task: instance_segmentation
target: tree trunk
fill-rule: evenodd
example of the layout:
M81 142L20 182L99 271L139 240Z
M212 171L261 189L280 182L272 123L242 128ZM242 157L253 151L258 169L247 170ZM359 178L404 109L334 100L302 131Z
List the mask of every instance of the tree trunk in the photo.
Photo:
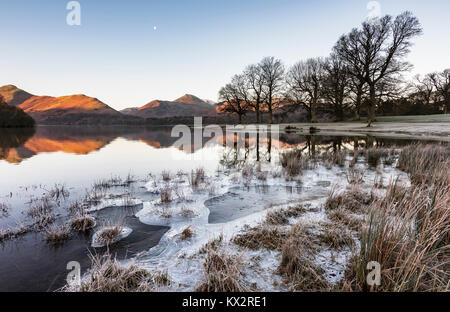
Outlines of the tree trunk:
M318 97L318 91L317 87L314 89L312 102L311 109L311 123L317 123L317 117L316 113Z
M355 115L356 120L361 120L361 111L362 93L363 95L362 87L357 86L356 92Z
M269 107L269 123L272 124L273 124L273 114L271 104Z
M355 119L359 121L361 119L360 115L359 108L356 108L355 113Z
M312 120L311 108L310 108L308 109L307 110L307 120L310 124Z
M344 117L343 119L343 107L342 109L343 104L341 103L340 103L335 106L335 111L336 121L343 121Z
M311 138L311 154L314 156L316 153L316 139L315 135L312 135Z
M273 120L272 103L272 88L269 88L269 92L268 96L269 96L267 104L268 105L269 117L269 123L272 124L273 124Z
M256 112L256 123L259 124L260 122L260 117L259 104L257 104L255 108Z
M255 109L256 113L256 123L259 124L261 123L261 118L259 108L260 104L260 100L259 95L256 99Z
M313 101L311 108L311 123L317 123L316 108L316 102L318 101L314 100Z
M259 162L260 161L259 146L259 128L257 131L256 146L257 161Z
M367 127L371 127L371 126L375 119L375 114L376 100L377 102L375 90L375 85L371 85L370 88L370 97L368 111L368 123Z
M360 120L360 112L362 96L362 91L360 90L358 90L357 93L356 101L355 106L356 106L355 111L355 118L358 120Z
M242 124L242 115L240 114L238 114L238 123L241 124Z

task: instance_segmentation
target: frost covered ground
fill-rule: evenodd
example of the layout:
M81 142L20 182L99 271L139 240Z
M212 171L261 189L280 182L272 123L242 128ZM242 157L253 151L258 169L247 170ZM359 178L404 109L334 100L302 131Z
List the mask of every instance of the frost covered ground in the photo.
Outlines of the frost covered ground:
M324 224L330 222L324 208L324 204L332 190L342 191L350 186L349 167L353 158L347 155L344 166L325 164L320 161L313 163L296 178L287 178L281 171L281 167L277 161L252 168L247 165L238 169L225 169L210 173L196 172L186 173L182 172L151 176L145 184L147 191L156 195L153 199L127 198L131 204L142 204L142 208L136 215L141 222L150 225L162 225L170 227L157 245L122 264L134 263L152 273L167 274L170 284L158 287L159 291L194 291L204 279L204 264L207 253L207 244L216 241L221 252L238 257L242 263L241 271L250 290L273 291L286 291L291 290L289 283L285 282L277 270L281 260L281 251L262 248L255 250L239 246L233 242L233 237L251 228L261 226L269 212L287 208L294 205L302 205L306 211L299 216L289 218L289 223L279 226L281 230L287 232L292 225L300 222L312 228L314 234L322 233ZM267 196L261 196L260 209L248 208L249 212L236 211L237 218L223 222L209 223L210 210L204 203L211 198L219 198L226 202L227 197L236 195L229 190L244 189L237 195L245 203L247 199L245 188L259 187L264 187ZM381 184L385 186L391 181L397 179L404 184L409 184L407 175L395 168L395 164L386 165L382 163L371 169L361 155L352 168L363 177L359 187L366 194L381 195L385 190ZM352 235L356 243L353 247L331 248L325 244L319 244L314 255L314 263L324 270L323 276L332 285L336 284L342 277L349 259L358 247L357 234L353 231ZM277 190L282 187L298 190L283 200L270 201L270 193L272 189ZM99 209L120 203L122 198L104 200L92 209ZM183 237L183 233L188 228L192 234L190 238ZM256 194L247 193L249 197ZM231 206L231 211L236 208Z

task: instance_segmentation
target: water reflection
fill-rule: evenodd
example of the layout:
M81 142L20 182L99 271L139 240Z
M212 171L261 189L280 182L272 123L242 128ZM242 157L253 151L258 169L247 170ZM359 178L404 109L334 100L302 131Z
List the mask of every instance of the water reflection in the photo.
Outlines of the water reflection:
M7 128L0 130L0 160L5 160L11 163L15 163L20 162L21 157L18 152L19 148L25 144L35 133L35 128L29 128L11 129Z
M171 136L171 127L150 128L140 127L63 127L55 126L49 127L41 126L34 129L0 129L0 159L13 164L18 164L25 160L41 153L51 153L60 152L78 155L86 155L100 150L119 138L131 141L136 141L144 143L150 147L157 149L171 147L179 138ZM272 162L272 151L296 147L301 149L311 155L327 152L335 152L344 149L352 149L409 144L412 140L396 139L387 139L370 136L357 136L350 138L339 136L303 135L283 133L273 138L270 132L262 138L258 132L255 139L246 137L244 147L234 143L234 148L226 151L222 158L223 164L227 166L237 166L250 157L253 151L255 161ZM226 147L226 142L231 139L237 142L237 137L234 133L231 138L227 135L210 139L204 137L200 148L203 148L207 142ZM184 151L195 153L199 148L193 145L189 148L180 148Z

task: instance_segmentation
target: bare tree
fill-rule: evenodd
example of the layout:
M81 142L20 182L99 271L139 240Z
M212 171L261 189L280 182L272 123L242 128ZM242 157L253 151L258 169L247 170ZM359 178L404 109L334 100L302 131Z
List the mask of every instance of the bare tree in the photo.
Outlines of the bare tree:
M419 74L414 77L415 82L413 83L412 87L414 91L420 98L424 103L425 105L429 105L431 102L433 93L435 89L434 83L432 79L430 74L429 74L422 78Z
M282 61L273 57L265 57L260 63L259 65L261 69L264 80L264 90L266 94L265 101L269 114L270 125L273 123L273 109L277 107L280 103L279 99L274 98L281 93L283 86L285 69Z
M286 76L286 82L288 86L288 90L285 96L296 104L304 107L308 112L308 120L313 123L317 123L317 107L323 87L325 72L323 59L319 58L312 58L305 61L301 61L292 66L289 70Z
M344 119L344 111L348 106L348 97L350 90L350 82L348 70L344 63L336 54L332 53L330 57L325 60L325 76L322 94L325 99L332 105L336 120L341 121Z
M429 76L436 90L437 95L441 98L444 103L444 113L447 114L449 110L450 106L450 69L447 69L443 71L444 72L430 74Z
M417 18L413 16L411 12L405 12L397 16L394 21L391 16L387 15L376 21L367 21L363 23L361 29L354 29L348 34L341 37L334 48L335 53L347 64L351 74L367 84L369 88L368 125L370 127L375 118L375 110L377 102L376 89L376 85L386 77L398 75L410 68L410 64L404 61L404 57L407 55L412 44L411 40L422 33L422 28Z
M356 76L350 75L350 95L349 95L353 102L355 116L357 120L360 120L361 113L364 95L367 94L368 90L365 81L361 80L359 80Z
M242 117L247 113L249 100L248 97L247 89L245 85L245 77L242 75L236 75L232 78L232 82L221 88L219 92L219 100L224 101L223 105L220 106L219 111L223 113L234 113L238 115L238 121L240 125L242 122Z
M256 111L256 123L259 124L261 120L260 116L261 112L261 107L264 102L264 83L265 85L264 79L264 75L261 67L258 63L257 65L253 64L255 65L250 65L245 69L244 74L246 80L248 84L250 95L251 102L248 104Z

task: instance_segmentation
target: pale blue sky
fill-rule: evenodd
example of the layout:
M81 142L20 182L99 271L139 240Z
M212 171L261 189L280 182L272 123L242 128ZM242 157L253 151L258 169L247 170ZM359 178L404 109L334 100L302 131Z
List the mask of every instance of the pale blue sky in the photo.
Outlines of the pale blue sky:
M119 1L81 0L81 26L67 26L66 21L66 0L0 0L0 33L2 40L0 51L0 85L13 84L34 94L56 96L83 93L97 98L117 109L133 106L141 106L154 99L172 100L186 93L190 93L216 101L219 88L247 65L258 61L265 56L276 56L289 65L308 57L327 56L340 35L359 25L368 16L367 1L355 0L338 1L266 0L165 0ZM450 28L450 0L396 0L392 1L380 1L381 13L395 15L409 9L421 20L425 34L417 40L409 59L415 66L412 74L440 70L449 67L450 43L448 32Z

